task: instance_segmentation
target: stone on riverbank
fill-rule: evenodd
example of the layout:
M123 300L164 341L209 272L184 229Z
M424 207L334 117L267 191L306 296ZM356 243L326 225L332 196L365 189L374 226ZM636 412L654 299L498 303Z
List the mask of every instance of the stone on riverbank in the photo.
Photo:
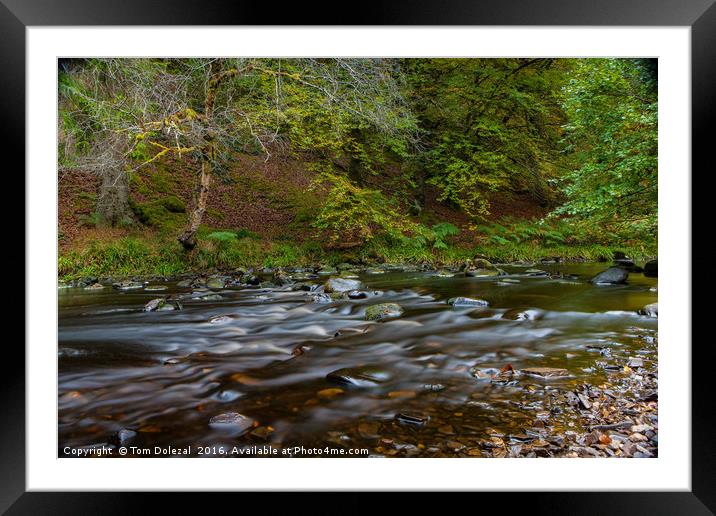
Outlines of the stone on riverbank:
M206 283L206 287L212 289L221 289L225 288L226 282L225 278L221 277L215 277L208 279Z
M658 265L657 260L650 260L652 261L646 262L643 268L643 272L644 276L649 277L658 277Z

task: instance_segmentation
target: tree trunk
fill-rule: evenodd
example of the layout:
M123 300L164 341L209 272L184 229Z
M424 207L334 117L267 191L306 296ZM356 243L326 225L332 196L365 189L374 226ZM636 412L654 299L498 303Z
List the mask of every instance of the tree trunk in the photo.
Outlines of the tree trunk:
M210 130L212 121L217 90L222 80L238 73L236 69L221 71L221 66L218 60L210 63L209 76L206 91L203 121L207 130L205 138L206 142L201 154L201 169L198 178L198 184L194 194L194 210L190 213L187 227L178 238L185 250L190 251L196 247L196 233L200 225L206 209L213 169L213 161L215 157L215 140L213 132Z
M127 221L131 220L131 211L129 206L128 197L129 192L128 175L120 166L103 171L97 199L96 210L99 220L99 225L106 226L115 226Z
M209 160L203 158L199 175L199 183L194 193L194 208L189 216L189 220L186 230L177 238L186 251L191 251L196 245L196 233L200 225L206 209L211 181L211 174L212 168Z

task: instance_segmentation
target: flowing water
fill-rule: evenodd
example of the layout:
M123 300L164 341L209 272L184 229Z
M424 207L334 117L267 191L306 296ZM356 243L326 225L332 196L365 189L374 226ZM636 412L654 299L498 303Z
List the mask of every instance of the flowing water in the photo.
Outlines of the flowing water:
M449 456L490 432L521 435L541 411L549 410L550 390L602 384L611 373L600 366L600 360L626 360L635 355L656 363L656 349L644 349L644 341L657 333L657 320L636 313L645 305L657 301L656 280L633 272L625 286L594 286L587 280L606 267L602 264L557 264L537 266L545 271L574 275L566 278L528 277L525 267L504 267L509 276L479 278L438 276L423 272L360 273L360 279L371 293L367 299L314 303L308 293L283 287L269 289L232 287L218 291L222 300L185 300L181 311L142 312L143 305L157 296L191 292L168 281L166 291L59 289L59 408L59 456L68 455L67 447L84 447L106 443L118 445L118 431L131 429L129 442L153 451L158 447L191 448L190 455L223 455L222 445L247 449L254 445L268 445L277 449L295 446L370 450L370 455ZM523 376L503 384L477 379L470 370L502 369L508 362L516 370L528 367L566 368L571 376L547 380ZM325 377L337 369L371 367L377 382L361 386L339 385ZM365 321L366 306L389 302L399 303L405 311L401 318L378 323ZM208 424L212 417L233 411L253 420L253 427ZM445 301L458 295L488 300L489 308L452 308Z

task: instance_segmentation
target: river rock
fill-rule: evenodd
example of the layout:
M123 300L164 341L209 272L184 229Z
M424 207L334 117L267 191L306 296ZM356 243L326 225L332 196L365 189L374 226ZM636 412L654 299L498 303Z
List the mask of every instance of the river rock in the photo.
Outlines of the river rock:
M98 283L94 283L84 288L84 290L101 290L105 288L102 284Z
M226 412L210 418L209 424L212 428L232 431L239 434L243 434L249 431L254 425L254 420L236 412Z
M470 277L485 277L496 276L500 275L500 270L496 268L494 269L489 269L470 267L465 270L465 276Z
M261 279L257 276L253 274L247 274L241 276L241 283L244 284L249 285L253 285L255 286L260 284L261 283Z
M326 293L337 292L345 292L355 290L359 290L361 287L361 283L359 280L336 277L327 280L324 285L324 289Z
M120 282L113 283L113 288L120 290L126 290L143 288L143 284L141 282L131 281L122 281Z
M316 274L308 272L296 272L291 275L291 279L295 281L301 282L306 281L319 279L321 277Z
M164 285L150 285L146 287L145 288L146 291L164 291L168 289L168 287Z
M395 419L398 423L406 425L415 426L423 426L428 422L430 418L428 415L420 413L413 413L404 412L396 414Z
M630 272L643 272L643 269L635 264L633 260L628 258L623 259L615 259L614 262L617 266L622 268Z
M278 268L274 273L272 277L272 281L275 285L279 286L283 286L292 283L292 279L290 275L286 272Z
M644 307L640 312L643 315L645 315L649 317L656 318L658 317L658 303L652 303L645 306Z
M209 318L208 322L211 324L224 324L229 322L233 319L230 316L226 315L216 315L218 316L213 316Z
M455 297L447 300L447 304L456 307L485 307L490 306L488 302L484 300L464 297Z
M658 277L658 267L657 260L652 260L645 263L643 269L644 276L649 277Z
M365 317L367 320L378 321L400 317L404 311L401 306L395 303L383 303L368 307L365 313Z
M535 320L539 318L541 314L541 312L537 310L531 309L526 310L516 308L510 309L503 313L502 318L510 320Z
M224 298L219 294L207 292L193 292L190 297L192 300L211 301L222 301Z
M144 306L143 311L147 312L162 311L168 311L177 310L181 309L181 305L177 302L173 301L170 301L165 298L157 298L151 300Z
M351 368L344 368L328 373L326 379L334 383L357 387L371 387L379 385L391 379L392 375L386 371L366 366Z
M225 278L218 277L215 277L208 279L206 283L206 287L212 289L222 289L224 288L226 283Z
M561 368L541 367L531 367L529 368L525 368L521 370L521 373L526 375L539 377L546 378L565 377L570 376L569 371L565 369Z
M117 437L120 444L122 444L128 441L136 436L138 434L134 431L126 428L123 428L118 432Z
M330 295L323 293L317 293L312 295L311 294L311 298L314 303L323 304L331 303L333 300Z
M368 296L367 292L362 291L358 290L351 290L346 293L346 296L350 299L364 299L368 297Z
M629 273L624 269L620 267L610 267L610 268L596 275L590 282L594 284L622 284L626 283Z

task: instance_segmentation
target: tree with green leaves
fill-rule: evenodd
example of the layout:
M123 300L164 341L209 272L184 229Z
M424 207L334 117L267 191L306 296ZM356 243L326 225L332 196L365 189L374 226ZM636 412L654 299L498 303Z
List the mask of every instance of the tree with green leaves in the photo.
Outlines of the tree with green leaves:
M418 181L421 186L426 183L435 185L440 191L439 200L452 203L474 218L487 214L489 210L486 191L527 191L544 206L554 201L547 182L558 173L560 124L564 121L557 96L564 67L553 59L501 58L494 59L405 59L413 106L425 135L424 140L425 150L420 156L421 176Z
M658 119L656 60L634 59L576 59L568 81L563 90L562 104L567 120L564 139L565 149L574 164L572 169L562 177L560 182L567 199L556 211L557 215L586 219L599 224L612 231L630 231L654 237L657 223Z

